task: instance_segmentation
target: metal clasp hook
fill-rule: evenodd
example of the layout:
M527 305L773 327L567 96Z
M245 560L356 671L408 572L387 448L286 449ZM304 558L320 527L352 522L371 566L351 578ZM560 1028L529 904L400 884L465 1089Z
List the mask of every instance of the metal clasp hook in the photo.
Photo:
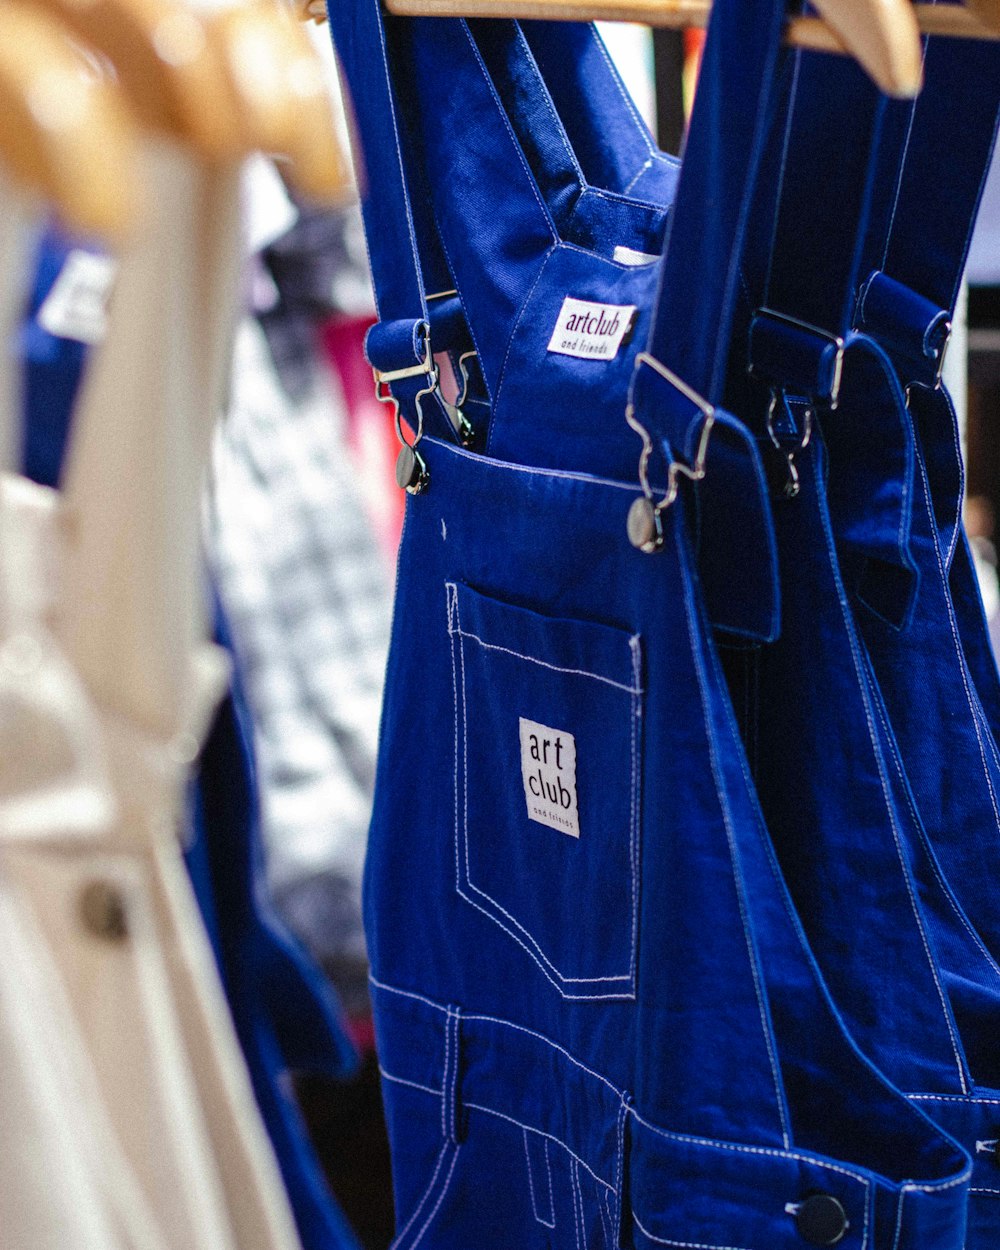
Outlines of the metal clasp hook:
M798 444L790 448L782 442L775 428L774 416L780 399L784 399L784 393L778 388L772 387L766 422L767 434L773 446L784 459L786 463L787 476L782 492L786 499L795 499L800 492L801 486L796 457L807 448L811 440L813 424L813 411L810 405L804 409L802 433Z
M645 351L636 355L635 370L645 363L673 386L701 412L703 420L694 459L690 465L678 460L667 462L667 486L658 502L649 480L648 468L654 444L649 432L636 416L634 405L630 399L625 410L626 423L641 437L643 444L639 459L638 476L643 493L630 507L627 524L629 537L633 545L644 552L651 553L660 550L663 544L662 514L674 503L679 493L681 476L697 483L704 478L710 437L715 420L715 409L672 371Z

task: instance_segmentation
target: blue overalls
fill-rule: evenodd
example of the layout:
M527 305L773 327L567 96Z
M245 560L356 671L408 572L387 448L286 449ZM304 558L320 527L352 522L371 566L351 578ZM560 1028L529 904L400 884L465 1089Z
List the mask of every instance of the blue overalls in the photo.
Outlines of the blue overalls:
M893 1080L976 1155L967 1246L995 1246L1000 1226L993 1157L1000 1107L1000 1071L993 1041L1000 1012L1000 971L961 906L972 882L943 865L944 844L910 787L920 769L928 786L942 774L942 736L932 720L911 717L910 738L897 738L888 689L873 673L861 634L910 648L912 667L899 687L954 720L963 710L954 693L962 672L960 650L931 666L922 655L914 622L927 618L931 525L917 514L926 504L915 443L896 369L881 345L862 331L850 331L866 236L875 229L907 136L885 122L885 106L850 65L799 61L790 69L790 125L772 135L740 277L748 300L738 313L726 400L775 450L776 486L789 497L774 506L781 566L783 630L777 643L733 652L727 664L757 787L779 861L822 971L857 1043ZM834 100L853 100L850 127L827 127L822 144L816 117L837 116ZM818 159L836 169L837 196L816 195L825 173ZM962 783L990 793L983 773Z
M402 464L409 485L365 894L377 1030L394 1164L399 1248L685 1246L783 1250L808 1244L958 1250L964 1244L968 1158L859 1053L831 1002L778 872L750 779L708 620L746 638L771 641L779 630L771 508L755 440L722 408L705 408L650 362L639 366L632 394L632 423L652 432L644 476L651 503L636 510L638 439L623 436L623 408L641 343L712 403L722 398L741 245L777 84L782 5L717 0L658 298L658 269L617 258L661 250L664 209L587 185L578 165L545 166L545 134L526 152L487 67L485 27L458 22L386 20L373 0L332 5L331 24L353 97L369 180L365 219L381 319L367 346L419 440ZM444 322L426 297L457 287L491 409L470 432L434 391L426 333ZM696 514L660 494L685 475L702 476ZM652 521L658 554L641 553L627 537L627 518Z
M995 80L997 50L991 45L931 39L926 62L926 88L915 104L880 104L855 70L807 58L795 66L798 142L782 135L772 148L769 185L801 187L808 194L832 175L813 163L818 152L841 184L832 222L801 201L785 206L782 226L806 286L789 294L801 315L846 330L852 310L854 280L864 277L856 322L888 352L900 381L876 402L872 392L885 387L885 361L859 375L860 340L852 342L854 409L832 416L834 506L830 515L845 589L883 688L868 697L884 737L887 719L900 731L880 748L898 774L901 755L907 777L897 780L899 804L919 807L909 829L921 842L910 884L923 896L925 913L917 925L929 929L952 971L938 966L931 976L949 987L963 1049L980 1080L994 1085L995 969L971 924L973 918L996 954L993 891L983 888L996 857L996 752L958 642L962 634L985 689L995 693L996 679L964 538L957 526L962 466L950 403L937 384L947 326L996 129L997 87L980 92L976 84ZM958 1135L977 1162L971 1243L992 1244L1000 1214L995 1208L999 1105L991 1088L971 1090L959 1096L917 1093L919 1102ZM573 115L566 90L575 62L553 56L527 25L525 31L568 125ZM879 518L868 508L879 489L899 514L895 524L882 522L882 545L899 545L898 529L906 528L905 556L879 550ZM884 997L876 977L872 989L889 1017L919 1046L925 1032ZM673 190L655 162L641 174L649 198L667 202ZM902 1076L893 1047L898 1028L871 1046L888 1071ZM755 656L728 651L730 666L748 670L733 679L739 691L755 670ZM624 190L631 182L605 163L595 173L604 188ZM847 1016L866 1002L849 975L842 977ZM754 322L754 347L766 351L774 318ZM733 406L738 409L746 358L736 349ZM855 232L840 260L833 241L844 219ZM894 430L912 412L924 426L922 439ZM927 194L928 181L943 167L952 173L943 192ZM843 184L854 177L857 224L843 198ZM776 487L788 484L789 464L778 454L774 463ZM959 152L955 150L955 116L971 118ZM866 149L857 100L863 98L872 127ZM936 297L936 304L899 283L903 278ZM768 231L776 208L766 202L760 213ZM946 598L949 568L958 610ZM936 499L939 537L935 533L929 493ZM950 871L946 885L937 881L944 862ZM895 442L897 464L883 462ZM799 236L805 227L814 234L804 245ZM866 405L858 427L858 399ZM899 620L890 619L895 595Z

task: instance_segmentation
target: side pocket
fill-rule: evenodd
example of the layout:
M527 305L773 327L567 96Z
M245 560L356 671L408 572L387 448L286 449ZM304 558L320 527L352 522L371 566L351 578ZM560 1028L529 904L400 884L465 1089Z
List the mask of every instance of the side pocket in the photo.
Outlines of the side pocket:
M593 622L549 617L490 598L466 586L450 582L445 585L454 682L454 822L457 892L521 947L564 998L609 999L634 997L638 917L640 769L642 696L640 639L626 631Z

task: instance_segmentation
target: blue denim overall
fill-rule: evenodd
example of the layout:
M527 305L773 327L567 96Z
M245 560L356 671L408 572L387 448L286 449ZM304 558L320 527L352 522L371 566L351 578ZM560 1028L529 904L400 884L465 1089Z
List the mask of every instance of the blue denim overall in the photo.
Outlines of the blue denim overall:
M890 106L885 126L906 141L887 144L879 179L881 195L870 223L856 322L886 348L896 372L895 402L915 441L910 547L919 581L908 620L888 622L857 594L852 607L912 791L912 799L928 846L927 866L947 879L963 912L930 919L941 943L960 925L970 930L964 937L1000 959L1000 903L991 882L1000 874L1000 769L995 730L1000 725L997 677L975 576L961 522L963 471L953 408L940 382L940 368L970 236L996 136L1000 99L1000 52L994 44L930 39L925 58L925 90L913 106ZM974 1156L969 1245L995 1245L1000 1224L1000 1098L995 1091L980 1091L978 1116L948 1100L922 1103ZM996 1008L981 1001L965 1014L975 1017L962 1030L970 1054L977 1048L995 1071ZM967 967L963 979L977 979Z
M899 629L882 620L859 598L853 605L928 837L979 935L994 956L1000 956L1000 903L988 882L1000 869L1000 765L993 728L1000 726L998 682L960 513L963 481L958 435L950 399L939 380L940 366L969 239L995 139L1000 101L1000 52L995 45L931 39L926 56L924 92L914 107L891 109L886 123L906 135L905 161L884 161L882 202L870 225L863 285L857 307L857 324L880 342L891 357L905 402L901 416L911 428L916 450L910 546L920 578L911 616ZM936 193L937 173L948 161L947 196ZM962 117L962 148L952 156L957 118ZM973 74L984 90L972 92Z
M822 970L859 1046L977 1157L967 1246L994 1246L1000 1233L1000 1206L989 1191L1000 1104L1000 1070L993 1041L1000 1012L1000 970L980 941L943 871L910 789L907 769L855 624L852 606L862 604L883 633L906 633L924 590L914 521L916 452L895 370L883 349L864 333L848 332L866 232L893 136L884 129L885 105L849 66L801 60L790 71L788 129L772 134L741 267L747 303L738 313L727 396L733 408L772 443L786 500L775 504L783 604L783 636L773 645L733 652L727 662L761 801L784 874ZM837 170L838 196L817 196L821 158ZM848 133L828 121L839 116L853 119Z
M883 345L892 359L918 431L918 447L932 497L940 547L948 575L956 625L976 692L995 735L1000 726L1000 685L983 615L978 587L959 513L963 484L963 468L950 398L937 383L973 225L996 141L1000 94L1000 54L995 43L929 38L925 51L925 89L912 105L893 104L887 109L886 126L893 129L896 150L889 152L880 179L883 190L871 223L863 273L867 276L858 303L857 324Z
M860 1055L830 1002L780 880L751 786L705 612L707 593L730 628L764 640L777 633L773 538L760 460L742 428L719 408L710 417L649 364L637 373L632 418L657 434L659 451L705 460L699 517L688 516L681 500L658 511L662 550L647 556L629 543L625 524L636 498L637 439L623 438L623 408L639 342L682 367L711 401L721 392L741 235L778 54L782 6L722 0L716 6L662 282L671 298L655 301L656 266L628 266L614 250L657 251L663 212L532 173L467 23L384 19L373 0L331 6L331 25L354 100L368 175L366 225L381 319L367 349L401 405L425 470L407 503L366 884L366 915L397 1199L398 1248L684 1246L778 1250L812 1244L958 1250L964 1244L967 1158ZM440 401L429 375L425 259L437 292L457 286L491 403L489 426L469 434ZM585 360L547 349L568 297L636 312L633 340L610 357ZM695 573L692 520L701 531L701 573ZM650 490L667 486L665 469L650 467ZM485 455L457 445L457 429Z
M950 402L936 384L945 332L994 139L1000 79L995 77L997 51L993 46L932 39L926 61L926 86L917 104L879 104L879 140L866 151L850 133L855 156L865 161L858 191L867 198L867 237L859 274L865 275L857 323L889 353L913 413L924 427L923 439L892 431L911 414L897 412L901 390L892 384L879 407L906 466L883 466L883 486L897 475L906 495L897 504L909 533L906 558L896 570L883 556L865 509L834 507L831 518L847 592L884 688L871 696L883 736L887 719L901 724L898 742L885 741L883 749L896 770L900 804L912 805L911 781L919 810L911 828L924 844L914 868L916 885L925 898L925 923L944 952L942 981L949 981L962 1044L981 1080L996 1081L991 1053L996 1016L996 970L972 931L971 916L994 956L997 950L993 880L997 869L997 754L958 641L964 635L972 669L985 675L977 684L995 693L998 684L958 515L962 470ZM1000 1109L994 1090L982 1088L959 1099L921 1094L920 1103L959 1136L977 1162L971 1244L993 1244L1000 1216L990 1198L1000 1197L997 1144ZM827 175L812 164L814 152L839 154L830 164L845 173L853 168L837 146L847 109L829 108L837 90L853 95L860 85L857 74L805 59L794 72L801 81L818 72L822 105L802 126L808 149L783 144L783 177L814 187ZM852 425L849 444L844 442L844 413L839 418L840 446L848 451L847 490L867 499L879 474L870 470L887 448L871 396L855 386L852 393L866 405L862 430ZM827 261L800 266L810 283L797 305L801 314L823 318L831 289L849 298L849 283L837 280L833 230L817 250ZM569 128L574 116L567 92L576 62L553 55L529 24L524 30ZM641 175L646 194L665 202L673 192L661 167L652 161ZM629 190L636 162L622 172L590 159L602 187ZM945 192L926 194L931 171L951 170ZM898 284L905 277L936 296L940 307ZM894 594L907 624L885 619ZM955 121L958 114L971 119L957 151ZM878 389L884 369L868 369L865 387ZM965 613L947 601L947 570ZM792 220L795 232L814 215L807 204ZM843 323L849 304L842 302L829 324ZM937 884L944 863L954 892ZM907 779L897 777L901 754ZM859 243L849 239L848 259Z

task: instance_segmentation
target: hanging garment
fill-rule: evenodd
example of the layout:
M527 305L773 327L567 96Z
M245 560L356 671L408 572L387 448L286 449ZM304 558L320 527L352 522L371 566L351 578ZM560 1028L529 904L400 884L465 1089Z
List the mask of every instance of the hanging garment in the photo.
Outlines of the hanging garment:
M776 188L799 177L805 187L819 185L823 173L809 163L814 151L827 156L848 138L854 154L840 152L836 166L840 180L850 179L854 171L863 200L870 194L872 222L868 226L869 246L881 220L883 229L891 211L896 233L904 232L911 245L902 258L914 251L917 239L922 241L920 256L930 255L940 270L938 284L953 302L954 292L943 284L950 282L956 289L961 274L958 259L963 253L995 127L988 105L978 116L978 130L969 136L969 145L956 160L956 183L966 187L966 209L958 208L952 187L948 213L942 220L932 199L920 198L910 211L924 228L919 231L898 194L903 171L896 172L902 158L908 167L940 168L948 158L943 145L948 130L939 123L944 102L954 106L959 81L968 87L985 71L984 59L996 53L973 44L961 57L961 67L949 63L941 45L954 49L956 42L941 40L927 62L928 87L911 121L912 105L891 106L898 114L878 132L877 142L867 151L858 143L856 130L844 137L836 109L829 107L838 89L853 91L855 81L867 94L870 110L875 104L870 88L863 87L857 70L833 69L823 78L812 105L800 79L807 79L815 62L803 61L795 68L798 110L806 115L798 129L797 143L781 136L782 169L772 168L764 183ZM916 642L913 622L904 631L879 614L878 593L907 585L915 570L894 566L883 558L885 554L858 541L858 528L873 527L863 508L843 506L844 488L840 489L840 506L834 506L832 521L845 540L841 549L847 592L858 605L866 595L874 606L863 607L873 629L898 647L897 668L912 699L911 732L922 745L914 747L906 740L898 746L886 736L881 749L889 768L897 772L898 802L904 808L912 803L905 778L900 775L899 752L910 767L907 747L917 752L912 763L923 765L927 784L935 784L945 796L951 788L960 789L967 809L978 813L979 819L951 820L946 838L960 841L963 832L996 826L995 790L980 764L977 787L975 771L956 769L956 779L946 774L942 785L941 758L955 760L954 748L962 738L975 749L983 736L971 717L957 718L954 712L969 702L968 679L962 686L962 655L955 650L957 633L939 630L936 645L932 637L922 646ZM981 949L961 904L970 890L989 896L974 900L973 915L992 908L992 892L980 890L984 849L981 837L965 837L966 862L943 887L937 879L941 874L933 835L928 835L917 817L911 829L922 845L912 869L915 887L932 898L918 927L939 928L938 941L947 953L938 971L961 1015L961 1040L975 1070L988 1086L995 1082L995 1064L990 1057L996 1014L996 969L990 956ZM970 1244L992 1244L1000 1214L992 1209L997 1131L995 1091L988 1087L973 1091L971 1085L961 1097L918 1094L919 1102L960 1138L978 1162L975 1204ZM901 393L893 386L883 398L879 409L856 383L848 392L856 409L861 395L867 405L862 419L843 410L832 419L840 432L834 443L833 475L836 480L840 461L846 460L848 467L841 475L860 500L876 494L880 478L869 470L893 443L908 442L898 431L897 403ZM835 227L816 249L825 259L800 264L798 272L808 277L813 300L798 293L800 315L818 320L835 308L830 324L845 329L853 300L851 282L838 274L836 252L830 241L837 237ZM890 547L898 542L899 525L903 523L911 530L906 556L898 558L902 567L919 557L917 522L910 517L909 500L919 504L922 488L920 478L912 482L912 468L904 471L903 500L897 502L899 516L894 529L888 527L883 539ZM562 88L561 107L568 117L573 115L565 93L567 81L572 79L572 63L551 54L537 35L531 41L540 65L544 65L553 100ZM946 418L940 434L948 440L937 454L938 474L944 476L943 489L959 484L960 462L956 463L958 445L946 399L935 393L930 400L944 407ZM923 318L911 339L917 348L922 341L936 350L924 363L924 375L929 387L934 384L938 361L934 333L942 327L948 311L918 308ZM810 207L792 206L785 230L799 232L809 220L819 238L830 223ZM889 1028L871 1051L883 1061L888 1071L901 1076L895 1043L899 1035ZM923 1037L923 1025L906 1020L905 1011L895 1012L888 998L882 996L876 978L871 987L882 1000L883 1011L915 1039ZM926 578L941 575L933 562L921 572L921 589L910 610L916 618L926 613L929 591ZM652 183L653 176L663 184L663 171L654 163L645 173L647 194L661 202L670 195L670 186ZM522 101L534 89L533 109L542 109L544 92L522 69L516 85ZM931 698L948 732L937 734L921 715L921 704ZM606 161L597 171L604 187L626 188L629 183ZM858 995L850 979L845 977L842 1000L849 1018L864 998ZM950 545L955 547L958 499L945 495L942 504L951 526ZM498 38L494 36L487 64L511 69L510 42L506 42L506 57L497 55ZM866 368L862 387L879 388L885 362L881 368ZM901 464L884 465L882 489L891 492ZM779 488L787 483L788 462L783 454L777 456L775 479ZM888 336L893 327L887 323L892 305L887 306L882 286L882 303L874 307ZM761 213L762 225L758 246L765 246L773 213L768 207ZM886 720L878 691L871 694L871 705L882 723ZM514 78L493 72L493 85L504 97L504 83ZM843 194L836 202L838 217L848 219ZM919 468L919 447L899 448L901 460L917 452ZM980 745L973 755L977 763L984 750L994 759L991 748ZM897 327L894 342L896 352L906 349ZM840 307L829 301L831 288L840 291ZM745 368L745 358L736 354L734 366L738 372ZM849 261L858 245L849 240L845 255ZM918 412L928 389L911 401ZM753 659L741 655L736 662L752 669ZM953 254L957 259L949 275L945 258ZM862 345L855 341L852 351L856 362ZM932 1004L937 990L928 983L929 1000ZM736 339L743 342L750 332L747 326ZM879 294L880 278L868 286ZM878 1011L869 1012L870 1020L879 1021ZM941 749L942 741L951 741L952 749ZM825 128L831 130L827 143L822 142ZM920 884L921 874L929 878L925 889ZM852 100L851 113L858 118L858 109ZM745 674L737 680L741 691L746 678ZM803 563L808 557L802 550L798 560ZM778 152L777 143L772 152L772 165ZM769 436L765 445L775 455ZM881 723L879 733L885 736L887 727ZM481 36L478 42L482 51L486 42ZM902 594L903 603L909 604L909 595ZM959 887L957 899L950 886ZM900 901L906 902L906 893L899 893ZM535 32L534 24L528 24L527 31ZM742 707L749 695L737 701ZM963 229L962 212L968 216ZM884 1057L879 1045L888 1047ZM970 861L977 858L979 871ZM811 600L804 594L803 605ZM533 149L527 148L529 162ZM494 32L500 24L490 24ZM917 948L918 962L923 952ZM881 420L873 419L878 410ZM894 251L900 252L898 239ZM928 214L934 217L933 229Z
M670 240L662 301L654 304L655 269L613 259L616 245L649 254L659 249L664 213L597 193L531 178L467 23L384 20L377 4L335 5L330 20L354 98L373 198L365 214L381 321L369 336L368 355L387 374L418 443L402 456L401 477L412 486L402 547L367 879L366 910L379 1044L394 1162L399 1247L729 1245L764 1250L812 1244L959 1249L964 1242L966 1158L858 1054L830 1003L774 867L716 658L700 588L737 587L718 607L729 627L771 639L777 627L773 539L760 464L752 442L720 408L708 415L650 365L637 374L634 419L657 431L657 446L704 469L702 576L696 575L688 520L680 506L659 509L663 550L649 557L627 541L639 447L621 438L622 412L637 342L678 363L710 401L721 389L740 235L774 80L783 6L717 3ZM489 429L468 431L432 390L422 261L428 221L416 206L426 177L455 283L459 291L493 405ZM401 116L411 117L431 158L418 167ZM455 426L471 441L488 455L455 446Z
M101 851L127 862L132 884L127 891L101 878L111 942L73 945L64 914L48 908L40 918L61 958L63 974L117 1132L169 1246L292 1248L298 1243L277 1168L264 1133L183 862L178 834L182 782L226 673L218 653L203 643L194 593L181 612L152 615L142 601L163 602L158 559L172 562L181 584L195 583L198 475L187 471L206 447L210 396L218 392L227 334L223 316L238 268L237 183L231 170L203 174L188 157L164 147L149 152L155 214L123 264L116 290L116 316L107 340L90 367L68 465L61 550L55 625L91 700L112 779L117 812L100 837ZM173 494L162 486L164 465L177 474Z
M984 1182L990 1165L979 1146L994 1134L1000 1079L992 1042L1000 1012L1000 970L982 946L936 858L936 847L911 799L906 771L855 628L850 598L864 601L889 630L905 630L923 589L913 552L914 447L895 373L886 354L867 335L848 332L877 169L892 138L880 130L885 106L854 66L795 58L789 66L787 125L772 135L741 266L745 305L739 312L730 363L729 403L772 446L779 499L774 511L781 571L783 626L780 639L761 648L734 648L727 663L758 791L783 871L821 969L859 1047L977 1156L967 1246L994 1246L1000 1226L1000 1210ZM822 161L837 170L837 199L816 196ZM848 135L833 120L846 114L855 120Z
M127 872L127 866L109 861L94 844L115 808L109 780L95 743L94 718L76 678L42 621L51 597L55 538L50 495L6 472L0 480L0 944L4 953L0 975L0 1116L5 1129L0 1158L0 1227L9 1250L60 1250L69 1244L90 1250L162 1250L164 1244L118 1142L62 978L62 955L48 944L38 911L65 909L71 922L70 941L78 946L92 941L84 901L98 871ZM8 342L19 315L33 215L21 196L0 180L0 341ZM10 464L18 425L17 370L6 360L0 379L0 459ZM78 870L80 890L58 888ZM37 876L47 877L48 888L32 888Z
M319 372L315 332L308 384L289 394L259 326L247 320L237 334L229 409L216 435L208 513L208 556L232 629L254 718L269 891L286 919L363 1013L366 997L367 969L361 923L360 885L373 788L379 712L391 609L388 573L366 517L343 444L343 401Z
M963 473L959 436L950 399L940 382L940 370L965 257L995 139L1000 96L970 92L972 74L992 85L998 51L991 45L931 39L925 63L925 90L917 107L890 109L887 124L907 136L904 161L883 161L881 212L872 219L866 252L866 276L857 310L858 327L881 343L892 360L899 381L900 417L911 429L915 452L910 548L920 580L910 617L900 624L887 622L857 593L851 600L927 834L972 923L994 956L1000 955L1000 911L987 884L992 864L1000 868L1000 760L992 727L999 726L1000 690L961 516ZM954 132L941 126L940 111L964 109L961 151L955 154ZM947 153L950 178L947 198L927 191ZM939 200L947 199L947 212L939 213Z
M301 1239L306 1247L353 1246L353 1239L325 1186L320 1166L288 1085L289 1056L310 1070L345 1077L355 1060L328 983L274 914L266 891L256 824L256 802L250 749L243 730L237 731L233 696L229 696L216 714L199 761L184 823L185 860L220 971L259 1109L275 1152ZM50 234L43 240L31 312L18 337L26 378L24 470L52 487L59 480L72 409L86 358L81 342L55 335L37 322L37 315L60 276L62 263L77 249Z

